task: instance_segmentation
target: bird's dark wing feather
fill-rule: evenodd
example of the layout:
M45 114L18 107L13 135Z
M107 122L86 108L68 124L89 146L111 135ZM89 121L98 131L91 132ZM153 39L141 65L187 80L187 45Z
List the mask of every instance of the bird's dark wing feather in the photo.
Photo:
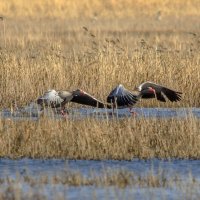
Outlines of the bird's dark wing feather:
M141 91L146 89L150 87L154 89L156 93L156 97L159 101L166 102L165 97L164 99L164 94L170 101L174 102L182 100L181 99L181 94L183 93L175 91L166 87L155 83L149 82L145 82L143 83L138 87ZM153 98L153 96L146 97L144 96L146 95L142 96L142 98Z
M164 102L166 102L166 100L163 95L161 91L160 93L157 93L156 96L157 100Z
M111 105L109 105L105 103L102 102L91 95L85 92L81 93L79 95L75 95L72 99L71 102L80 103L78 104L86 105L99 108L111 108Z
M141 98L145 99L154 98L155 98L155 94L151 93L149 93L146 89L145 93L144 90L141 95ZM146 91L147 91L147 92L146 93Z
M171 102L175 102L174 101L176 102L181 100L181 94L183 93L179 92L166 88L167 87L163 87L162 90L162 91Z
M110 93L107 98L107 102L110 103L112 103L118 106L119 107L128 106L132 106L136 103L138 99L136 95L133 94L129 91L123 87L124 86L120 84L120 85L114 88Z

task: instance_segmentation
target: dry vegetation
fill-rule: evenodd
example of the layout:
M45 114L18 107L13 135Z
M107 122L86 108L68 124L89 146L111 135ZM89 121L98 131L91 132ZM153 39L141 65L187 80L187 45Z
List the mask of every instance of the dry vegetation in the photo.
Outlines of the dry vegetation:
M88 16L80 18L73 18L73 12L80 12L84 7L90 14L91 10L86 9L90 4L90 9L95 9L90 1L84 1L69 13L69 17L64 15L65 19L58 17L58 13L63 14L59 9L63 7L66 1L41 1L31 1L30 5L23 1L9 1L1 2L1 12L4 17L0 22L0 88L1 92L0 107L9 107L12 101L16 100L19 105L23 105L32 100L49 88L62 89L72 89L81 88L104 100L112 88L119 83L123 83L127 88L132 89L146 79L163 84L175 89L184 92L183 101L177 104L160 104L154 101L142 104L145 106L178 106L185 107L190 106L194 107L200 105L200 89L199 85L200 81L200 68L199 64L200 38L198 26L199 18L196 12L191 16L188 12L196 9L200 6L197 1L192 3L188 1L175 1L174 6L180 8L181 12L186 9L185 15L172 15L173 11L172 6L168 0L161 4L155 1L151 1L140 3L137 1L131 4L131 0L122 5L127 6L125 10L120 9L125 14L130 5L136 10L143 7L148 17L142 13L137 18L132 15L114 19L110 15L105 18L100 16L93 19ZM44 13L49 14L42 9L47 9L54 17L54 12L51 12L50 5L56 13L57 18L47 18ZM118 13L121 4L111 0L114 11ZM105 1L94 1L99 10L104 5L105 11L107 7L102 3ZM41 16L39 20L35 12L36 7ZM72 8L73 0L68 6L66 2L66 8ZM157 18L157 14L158 10L162 18ZM19 17L17 13L23 14L24 18ZM165 12L168 8L172 12ZM81 27L88 27L88 31ZM188 5L183 7L183 2ZM20 11L24 6L24 12ZM57 5L55 10L53 5Z
M71 89L81 88L103 100L115 85L121 83L131 90L145 80L157 82L183 92L183 100L178 103L160 103L154 100L150 101L143 101L137 106L176 107L200 107L200 50L199 15L200 5L199 1L189 1L185 0L169 1L131 1L127 0L122 3L118 1L81 1L38 1L34 0L28 3L24 0L10 1L0 1L0 15L4 17L0 19L0 108L9 107L14 100L20 105L24 105L35 99L45 91L51 88L60 89ZM24 156L31 157L56 157L94 159L130 159L134 157L145 158L154 157L167 158L171 157L190 158L200 158L200 139L199 135L200 121L192 117L183 120L175 119L134 119L103 121L88 119L81 121L54 121L50 119L42 119L36 122L26 121L16 122L0 119L0 157L6 156L16 158Z
M199 54L200 48L200 37L197 26L199 17L196 12L191 16L188 12L196 9L200 6L197 1L192 3L188 1L175 1L174 6L181 9L181 13L184 9L189 10L183 15L172 15L173 11L172 6L168 1L163 1L162 5L155 1L151 1L140 3L138 1L132 2L127 0L123 6L127 6L125 10L118 7L123 4L112 1L113 12L116 11L118 18L114 19L108 15L106 19L102 16L92 18L86 15L81 18L73 18L73 11L78 13L84 9L91 13L87 8L90 4L90 9L95 9L95 5L100 11L102 7L108 8L102 3L105 1L97 1L93 7L90 1L84 1L69 13L69 17L64 15L67 18L58 17L58 13L64 14L59 10L62 8L73 8L74 0L67 4L63 1L41 1L31 1L30 5L26 3L23 1L10 1L2 3L1 12L4 17L0 22L0 88L1 92L0 107L9 107L12 101L16 100L19 105L23 105L35 98L46 90L51 88L60 89L72 89L81 88L98 97L105 101L107 95L116 84L123 83L127 88L131 89L145 80L157 82L183 92L183 101L177 104L160 104L154 101L142 104L145 106L178 106L185 107L190 106L194 107L200 105L200 86L199 88L200 78ZM135 11L142 7L146 10L146 14L141 13L137 18L133 15L127 16L125 14L130 5ZM36 7L40 15L39 19L35 12ZM57 16L56 18L51 18L48 13ZM158 11L161 19L156 16ZM172 12L164 12L169 9ZM118 17L124 14L124 18ZM51 7L57 14L52 12ZM25 16L22 18L17 14ZM188 6L183 6L183 2ZM55 10L53 5L57 5ZM121 10L121 15L117 12ZM24 12L20 11L23 7ZM45 11L46 8L49 12Z
M16 28L12 21L2 21L0 25L5 24L5 35L3 32L1 38L0 62L1 66L0 81L1 96L0 103L0 107L9 107L12 101L16 100L19 105L23 105L32 100L35 99L45 91L51 88L60 89L71 89L81 88L105 101L107 95L116 84L122 83L131 90L145 80L154 81L183 92L183 100L179 103L174 104L170 103L165 104L154 101L143 102L143 106L185 107L189 106L194 107L200 105L200 100L199 96L200 92L199 82L200 78L199 62L200 40L199 36L186 33L174 33L166 32L162 33L156 32L152 33L128 31L119 32L120 26L114 32L96 29L92 31L87 31L80 27L74 26L79 30L67 30L67 27L63 28L59 21L57 26L55 21L49 24L44 22L28 22L18 21L19 25ZM64 26L68 25L63 22ZM60 32L57 30L61 28Z
M97 120L90 118L84 120L66 121L55 120L46 118L40 120L36 122L25 121L17 122L1 120L0 128L0 153L1 157L20 158L20 157L43 158L56 158L83 159L131 159L135 157L140 158L151 158L155 157L162 158L179 158L200 159L200 134L199 136L200 124L199 119L190 117L187 119L134 119L126 119L122 120L114 119L109 121L103 120Z
M59 0L42 0L44 1L32 0L30 3L25 0L10 0L8 1L0 1L0 13L8 17L18 17L25 18L23 17L38 18L75 18L90 17L97 16L105 18L120 18L137 16L141 16L141 14L150 16L155 14L156 12L161 11L166 15L184 16L185 15L199 15L200 3L198 0L192 0L194 1L186 0L174 0L176 1L165 0L161 1L157 0L113 0L109 1L99 0L82 0L81 2L78 0L71 1Z

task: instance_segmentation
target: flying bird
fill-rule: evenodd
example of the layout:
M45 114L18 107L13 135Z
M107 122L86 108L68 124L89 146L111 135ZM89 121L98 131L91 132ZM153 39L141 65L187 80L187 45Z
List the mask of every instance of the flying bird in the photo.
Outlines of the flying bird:
M173 102L176 102L181 100L181 96L182 92L180 92L173 90L161 85L151 82L148 81L143 83L137 88L140 93L141 98L155 98L160 101L165 102L166 102L166 97L169 101Z
M41 106L41 110L42 110L46 107L56 108L61 108L61 113L63 116L67 116L67 114L65 111L65 105L69 102L74 102L80 104L86 105L99 108L111 108L111 106L107 104L102 102L91 95L82 90L78 89L73 91L68 91L60 90L62 91L50 90L46 91L43 95L36 100L36 103Z
M113 108L124 108L133 106L138 100L138 96L132 93L128 90L121 84L120 84L111 91L107 98L107 102L113 105Z
M172 102L176 102L181 100L181 92L178 92L161 85L154 83L148 81L143 83L137 87L137 93L133 93L128 90L121 84L114 88L110 93L107 98L107 102L111 104L112 104L113 108L129 108L131 113L131 110L133 106L139 99L144 98L144 99L155 98L160 101L165 102L166 102L166 99L170 99L168 100Z
M61 108L61 113L63 116L67 116L67 113L65 111L65 106L68 102L72 102L80 104L94 107L99 108L115 109L116 108L120 109L125 108L129 108L131 113L135 113L131 111L132 107L136 104L139 99L144 98L144 99L155 98L160 101L165 102L167 98L170 102L176 102L181 100L181 92L178 92L161 85L155 83L149 82L145 82L137 87L137 93L133 93L127 89L121 84L114 88L107 97L107 103L104 103L91 95L82 90L78 89L73 91L68 91L62 90L58 91L54 90L49 90L36 100L36 103L41 106L41 112L46 107L56 108Z

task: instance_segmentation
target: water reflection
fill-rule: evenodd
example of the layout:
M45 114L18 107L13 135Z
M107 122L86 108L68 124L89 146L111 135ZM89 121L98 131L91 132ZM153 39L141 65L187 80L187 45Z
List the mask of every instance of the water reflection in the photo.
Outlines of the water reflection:
M172 160L164 160L154 159L144 160L134 159L130 161L104 160L100 161L96 160L71 160L51 159L47 160L35 159L22 159L18 160L0 159L0 178L11 177L15 179L29 175L33 176L37 178L45 174L49 177L56 176L62 176L69 170L74 171L78 171L85 176L89 176L91 171L95 172L97 174L101 175L102 170L104 170L108 168L113 170L120 169L124 169L132 172L137 176L144 176L151 172L153 174L158 174L161 169L165 171L169 177L173 177L178 174L184 182L188 183L190 179L191 175L195 177L196 181L200 181L200 160L180 160L176 159ZM15 187L22 190L24 194L29 194L28 190L33 194L39 195L48 199L56 199L59 197L62 199L132 199L199 199L200 194L199 185L195 186L192 182L189 188L187 184L179 186L173 185L170 187L153 187L131 186L126 186L124 189L116 186L97 186L93 185L85 186L71 186L63 184L43 184L42 186L35 184L31 186L25 182L19 182L17 181L14 186ZM0 192L5 189L7 185L1 184Z
M135 173L139 175L147 175L150 171L158 175L160 169L166 171L170 176L177 173L184 178L190 173L200 180L200 160L181 160L177 159L169 160L151 159L147 160L134 159L130 161L106 160L72 160L52 159L48 159L44 160L40 159L30 159L25 159L16 160L6 159L0 159L0 178L4 177L8 175L14 177L18 171L21 175L27 173L31 175L38 176L42 173L45 173L50 176L55 175L69 169L80 171L84 175L88 175L92 171L99 173L104 169L108 168L117 169L125 169L129 171L133 171Z
M200 108L135 108L133 109L135 113L134 115L129 112L129 109L121 109L117 110L113 113L112 114L112 110L103 109L81 108L79 109L69 109L69 119L77 120L82 119L89 117L92 117L98 119L112 119L113 117L118 118L136 117L139 118L143 117L148 118L184 118L193 117L200 118ZM0 111L0 117L5 119L20 120L38 120L41 115L42 114L43 114L53 119L62 119L62 116L58 113L55 114L52 110L48 109L46 109L44 113L38 111L37 107L34 107L28 106L23 108L22 108L14 112L12 112L8 109L3 109L5 110Z

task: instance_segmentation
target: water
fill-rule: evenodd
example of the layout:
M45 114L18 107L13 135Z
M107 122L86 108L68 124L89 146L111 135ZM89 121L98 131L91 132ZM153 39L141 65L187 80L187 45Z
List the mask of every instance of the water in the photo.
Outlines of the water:
M134 117L141 118L139 117L152 118L180 118L182 119L187 118L192 116L193 117L200 118L200 108L133 108L134 114L130 114L129 109L121 109L115 110L114 114L113 115L112 110L107 109L85 108L81 108L79 109L69 109L69 114L68 118L71 119L76 120L83 119L89 117L91 117L99 119L112 119L113 117L122 118ZM38 110L37 105L33 104L24 107L14 112L12 112L8 109L3 109L5 110L0 111L0 118L16 120L38 120L40 116L42 113ZM53 119L61 119L62 117L59 113L59 112L56 113L49 109L46 109L44 113L44 115L45 115Z
M72 160L50 159L49 160L31 159L25 158L27 159L16 160L4 159L0 159L0 178L10 177L14 179L20 176L26 176L27 174L35 177L39 177L45 174L49 177L57 175L58 176L62 176L67 170L74 171L78 171L86 177L90 175L91 170L100 176L102 171L108 168L113 170L116 169L125 169L132 172L137 175L144 176L149 173L158 174L161 169L166 172L168 177L172 177L178 174L181 179L186 181L190 179L191 175L195 177L196 181L200 181L200 160L180 160L176 159L170 160L161 160L157 159L143 160L136 159L129 161L105 160L100 161L96 160ZM33 192L44 196L50 199L54 199L60 197L64 199L199 199L200 195L199 187L190 189L186 188L182 189L174 187L150 187L128 186L124 188L120 188L113 186L105 187L101 186L97 187L92 185L88 186L68 186L61 184L54 185L46 184L45 185L33 187ZM30 190L29 186L24 183L19 186L25 193ZM0 190L2 190L2 186Z
M16 172L18 172L23 175L23 174L28 173L29 175L38 176L44 173L49 176L57 174L55 173L61 173L65 171L65 169L71 169L79 171L86 176L92 171L99 173L105 168L120 169L125 169L131 171L140 175L147 175L151 170L156 174L161 169L167 171L169 175L172 175L178 173L181 177L185 177L187 175L191 172L195 177L200 180L200 160L179 160L175 159L171 160L163 160L155 159L145 160L135 159L131 161L106 160L98 161L100 160L73 160L51 159L42 160L40 159L24 159L18 160L4 159L0 159L0 179L8 175L12 177L16 177Z

